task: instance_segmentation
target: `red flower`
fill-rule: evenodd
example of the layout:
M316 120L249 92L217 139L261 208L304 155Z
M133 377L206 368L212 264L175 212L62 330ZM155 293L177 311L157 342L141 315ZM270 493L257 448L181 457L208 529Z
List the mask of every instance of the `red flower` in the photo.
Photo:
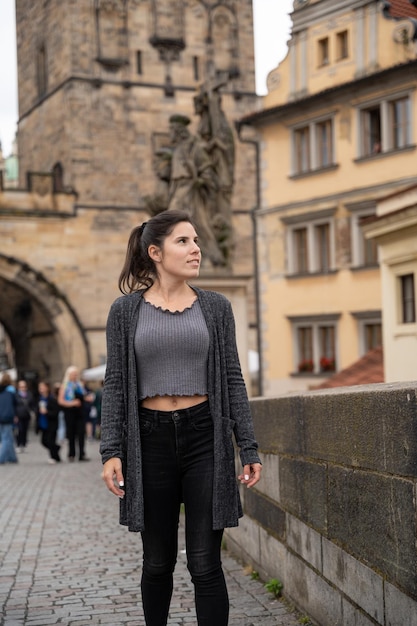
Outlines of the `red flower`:
M321 371L335 371L335 359L322 356L320 360L320 365Z

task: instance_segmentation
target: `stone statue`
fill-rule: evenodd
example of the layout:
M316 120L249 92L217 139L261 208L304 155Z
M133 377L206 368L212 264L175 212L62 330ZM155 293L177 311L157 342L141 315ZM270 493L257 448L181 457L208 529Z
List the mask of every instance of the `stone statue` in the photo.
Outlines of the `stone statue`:
M195 136L191 134L188 128L191 119L183 115L173 115L170 119L170 136L173 147L168 208L185 210L193 217L201 242L202 250L214 266L221 266L225 265L224 257L216 240L210 219L217 194L217 184L215 172L210 157L204 147L203 143Z
M235 153L233 133L221 108L221 98L218 90L224 81L216 79L203 85L194 99L195 112L200 118L196 135L192 134L188 127L191 121L189 117L178 114L170 116L170 137L171 145L158 149L154 156L153 166L158 179L155 194L144 198L149 213L153 215L165 209L180 209L188 211L193 218L200 238L204 259L209 260L214 267L230 266L233 247L233 235L231 202L234 180Z
M206 149L211 157L217 177L221 201L217 211L222 213L231 214L231 199L234 181L235 154L233 133L225 115L221 108L221 96L217 90L207 91L204 85L194 100L195 112L200 115L200 121L197 132L204 142Z
M215 172L217 188L216 201L211 207L210 220L218 241L222 247L226 262L228 262L233 248L233 236L231 202L234 182L235 154L234 139L232 130L221 107L221 97L218 89L223 84L222 80L212 84L208 83L202 86L194 101L195 112L200 116L200 122L198 128L198 134L204 143L205 148L209 155Z
M144 197L144 200L149 213L153 216L167 209L168 209L169 199L169 186L171 175L172 149L168 147L162 147L155 151L153 162L153 168L157 178L155 193Z

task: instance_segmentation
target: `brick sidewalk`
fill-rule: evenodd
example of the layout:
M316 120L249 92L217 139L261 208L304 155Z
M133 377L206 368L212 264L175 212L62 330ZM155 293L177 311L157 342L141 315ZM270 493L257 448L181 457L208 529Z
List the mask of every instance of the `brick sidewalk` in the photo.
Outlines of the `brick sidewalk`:
M88 443L87 451L92 462L82 463L47 465L47 454L34 434L30 432L30 441L27 451L19 456L19 464L0 465L0 584L0 626L45 626L58 624L82 626L105 624L114 625L144 626L139 591L141 563L141 535L129 532L118 524L118 500L106 490L100 476L101 466L97 442ZM262 583L244 574L244 567L224 551L223 560L230 598L230 626L295 626L299 624L295 616L287 611L284 605L266 592ZM196 625L192 585L185 561L183 534L180 529L180 551L174 579L174 592L168 626Z

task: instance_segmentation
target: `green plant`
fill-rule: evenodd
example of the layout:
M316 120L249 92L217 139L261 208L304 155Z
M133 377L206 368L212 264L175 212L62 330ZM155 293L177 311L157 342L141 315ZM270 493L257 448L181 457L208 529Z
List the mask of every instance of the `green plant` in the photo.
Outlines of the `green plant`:
M270 579L265 585L266 590L271 593L276 597L279 597L281 594L283 588L283 584L278 579L272 578L274 579Z
M254 580L259 580L259 572L255 571L254 569L251 573L251 579Z
M311 621L309 617L307 616L301 616L299 619L299 623L303 625L304 626L313 626Z

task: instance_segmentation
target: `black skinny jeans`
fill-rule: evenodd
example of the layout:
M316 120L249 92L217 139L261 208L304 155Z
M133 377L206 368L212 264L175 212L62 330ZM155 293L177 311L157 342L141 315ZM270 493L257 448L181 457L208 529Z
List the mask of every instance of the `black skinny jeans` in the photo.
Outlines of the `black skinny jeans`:
M212 531L213 449L213 425L207 401L189 409L167 412L140 408L140 427L142 440L145 528L142 533L143 549L143 566L141 586L143 607L147 626L166 626L173 587L173 574L177 557L180 504L184 501L187 564L194 587L198 626L228 626L229 600L221 562L221 546L223 530Z
M69 443L68 458L75 458L76 454L76 440L78 443L78 447L79 459L84 458L85 436L85 427L84 416L80 407L65 407L64 411L66 430L66 436Z
M16 441L17 447L26 447L27 443L27 437L30 421L30 416L25 417L19 417L18 422L17 434Z
M42 430L41 443L45 448L49 450L50 456L53 460L60 461L59 451L60 447L56 442L57 431L58 427L58 419L49 421L47 429Z

